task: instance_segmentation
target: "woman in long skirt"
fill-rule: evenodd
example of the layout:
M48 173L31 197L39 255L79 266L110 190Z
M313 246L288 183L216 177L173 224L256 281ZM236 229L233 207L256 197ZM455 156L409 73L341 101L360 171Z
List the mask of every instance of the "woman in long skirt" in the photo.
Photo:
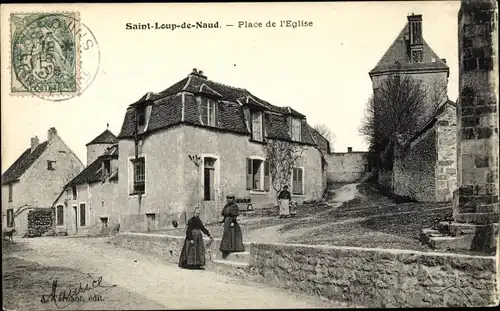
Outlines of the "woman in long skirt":
M220 246L220 250L224 259L232 252L244 252L245 250L242 239L242 232L240 227L237 221L237 217L239 214L238 206L234 201L234 195L229 195L226 197L228 203L224 207L222 213L221 213L224 218L223 222L224 224L224 229L222 238Z
M199 217L200 212L198 208L194 211L194 216L188 221L185 240L178 263L179 267L190 269L201 269L205 264L205 247L202 232L212 239L213 239L208 230L204 226L202 222Z

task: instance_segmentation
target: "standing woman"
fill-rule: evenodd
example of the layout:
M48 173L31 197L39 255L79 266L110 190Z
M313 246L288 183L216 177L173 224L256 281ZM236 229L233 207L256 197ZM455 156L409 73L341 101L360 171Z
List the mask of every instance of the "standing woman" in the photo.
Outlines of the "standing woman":
M200 212L199 208L196 208L193 217L188 221L185 240L184 245L182 249L178 264L180 268L195 269L201 269L205 264L205 247L202 232L213 240L208 230L204 226L202 222L199 217Z
M225 205L221 214L224 218L222 222L224 225L224 229L222 238L220 246L220 250L224 259L232 252L244 252L245 250L242 239L242 233L241 228L237 222L237 217L239 214L238 206L234 201L234 195L230 194L231 195L227 195L227 204Z

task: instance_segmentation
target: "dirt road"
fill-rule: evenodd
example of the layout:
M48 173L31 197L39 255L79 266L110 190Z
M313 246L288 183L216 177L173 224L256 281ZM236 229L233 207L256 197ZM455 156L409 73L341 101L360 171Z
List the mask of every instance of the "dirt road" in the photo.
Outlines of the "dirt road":
M107 310L112 309L151 309L252 308L256 309L277 308L299 308L344 307L340 305L333 306L329 303L313 297L301 296L259 284L244 282L208 270L202 271L183 270L173 265L168 265L148 256L132 251L116 248L106 242L106 238L62 238L47 237L31 239L16 239L15 243L4 246L4 306L6 310L49 310L64 309L68 310L83 309ZM80 288L79 293L71 298L69 292L74 293L76 288Z

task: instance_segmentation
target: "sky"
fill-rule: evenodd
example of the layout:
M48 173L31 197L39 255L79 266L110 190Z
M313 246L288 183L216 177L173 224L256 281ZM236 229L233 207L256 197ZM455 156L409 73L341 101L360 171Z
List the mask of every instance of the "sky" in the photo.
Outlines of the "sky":
M150 91L159 92L184 78L195 68L202 70L209 80L247 89L258 97L278 106L290 106L307 116L308 124L325 124L335 135L334 149L341 152L352 146L355 151L367 150L367 145L359 130L366 103L372 91L369 73L402 29L410 13L423 14L423 37L440 58L446 58L450 69L448 97L455 102L458 92L458 49L457 18L460 1L416 1L362 2L281 3L131 4L1 5L2 56L1 61L1 142L2 174L30 145L30 138L36 135L43 141L50 127L55 127L59 135L81 160L86 164L86 144L106 129L108 122L110 131L118 135L128 106ZM82 56L83 67L90 68L98 62L99 68L94 80L80 96L58 102L45 100L33 95L15 96L10 95L11 64L10 54L9 14L13 12L43 11L47 12L78 11L82 21L94 34L100 54ZM184 23L201 21L212 23L218 21L222 29L126 30L126 23ZM278 27L281 20L313 22L313 26L293 28L237 28L239 21L248 23L275 21Z

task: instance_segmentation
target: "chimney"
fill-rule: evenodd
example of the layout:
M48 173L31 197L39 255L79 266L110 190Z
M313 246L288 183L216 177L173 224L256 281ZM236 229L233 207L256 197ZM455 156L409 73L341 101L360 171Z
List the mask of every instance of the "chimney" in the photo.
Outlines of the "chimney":
M47 139L49 142L53 140L52 139L56 136L57 136L57 129L56 131L55 127L51 127L48 131Z
M31 152L33 152L35 150L39 143L39 140L37 136L35 136L31 138Z
M350 153L352 152L352 147L347 147L347 152Z
M196 68L193 68L193 70L190 75L193 75L206 80L207 78L207 76L203 75L203 71L201 70L198 71Z
M422 35L422 15L416 15L412 13L412 14L407 17L408 18L409 30L409 34L410 46L421 45L423 44Z

